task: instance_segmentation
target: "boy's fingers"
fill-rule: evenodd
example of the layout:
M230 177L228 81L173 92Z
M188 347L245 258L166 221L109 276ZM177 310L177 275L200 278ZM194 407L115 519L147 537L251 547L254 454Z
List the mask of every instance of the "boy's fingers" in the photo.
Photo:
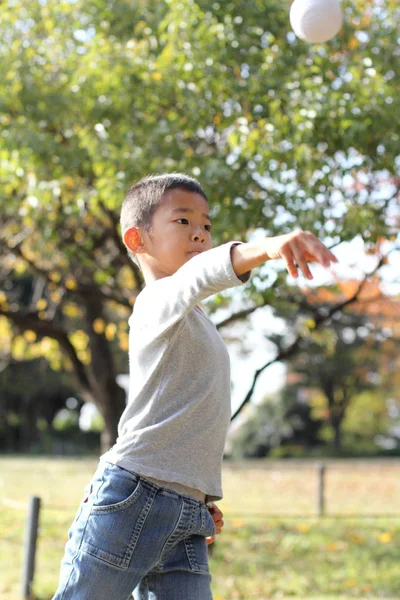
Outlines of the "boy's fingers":
M330 266L331 262L338 262L336 258L331 251L327 249L325 245L321 243L318 239L314 238L307 241L306 245L307 249L305 253L305 259L310 262L319 262L322 266L326 267Z
M287 248L281 250L281 255L287 269L289 273L292 277L297 278L298 276L298 271L294 263L294 259L293 254L290 248L288 246Z
M310 231L301 232L305 234L305 244L307 248L308 252L305 254L311 254L311 256L306 256L306 260L314 261L316 260L326 267L330 266L331 261L337 264L338 260L334 254Z
M301 270L304 276L308 279L313 279L313 277L306 260L304 251L300 248L297 248L295 245L293 248L293 252L295 260L298 266Z
M217 505L213 504L211 504L208 508L209 511L212 516L217 515L222 515L222 511L219 509Z
M215 540L215 536L209 536L211 537L207 537L206 540L207 545L208 545L212 544Z
M221 533L221 531L224 525L224 521L222 520L218 520L220 521L215 521L216 532L217 534Z
M336 263L339 261L336 257L323 243L316 239L313 243L318 246L319 252L320 255L324 262L324 266L330 266L331 261L332 262Z

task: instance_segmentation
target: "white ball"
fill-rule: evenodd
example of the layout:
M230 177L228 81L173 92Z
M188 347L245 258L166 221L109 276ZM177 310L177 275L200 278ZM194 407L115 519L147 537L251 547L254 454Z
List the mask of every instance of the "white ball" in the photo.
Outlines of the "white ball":
M328 41L338 33L341 28L343 20L341 6L339 0L294 0L290 10L290 20L291 26L296 36L305 41L312 43L322 43Z

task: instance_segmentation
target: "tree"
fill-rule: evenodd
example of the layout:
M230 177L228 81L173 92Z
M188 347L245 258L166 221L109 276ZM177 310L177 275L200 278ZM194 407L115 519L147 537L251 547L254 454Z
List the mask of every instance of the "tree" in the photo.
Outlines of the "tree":
M394 372L398 369L398 335L396 335L399 301L397 297L384 295L376 276L366 284L355 302L348 305L346 311L332 318L328 326L322 332L315 329L314 311L328 311L331 306L354 295L355 290L359 290L360 283L353 281L341 282L335 290L321 289L307 292L307 303L303 303L303 310L308 311L303 314L303 335L299 345L299 351L288 360L288 372L300 375L301 387L307 389L320 389L327 400L326 417L334 432L334 445L337 450L341 450L341 439L342 425L351 402L363 392L370 391L382 386L382 381L386 380L386 395L392 393L396 387L393 377ZM388 329L388 321L392 327Z
M398 134L393 128L399 94L396 72L397 15L395 1L347 3L345 31L327 46L309 46L295 39L288 26L288 7L270 0L237 1L226 4L194 0L109 2L103 0L45 3L35 0L27 4L19 0L1 8L0 37L2 65L0 200L1 204L0 276L5 288L0 297L3 343L15 358L45 355L54 367L73 371L83 400L97 404L107 425L101 442L104 450L114 442L118 420L125 403L125 392L116 384L115 347L128 351L127 319L143 283L141 275L125 254L118 232L118 210L128 184L148 173L178 170L200 177L211 199L215 244L230 239L244 239L259 227L268 235L286 232L296 224L335 244L361 233L369 244L391 233L389 217L399 193L396 165ZM247 311L280 301L269 284L277 275L268 269L249 283ZM25 287L27 275L34 278L32 287Z
M304 388L317 388L322 391L327 401L327 419L334 432L334 446L336 450L340 450L342 446L342 426L348 407L355 396L365 390L369 390L374 387L372 376L376 368L375 355L377 348L371 348L362 336L357 336L357 329L361 327L364 323L353 324L351 329L344 323L342 318L340 323L335 323L319 338L319 344L314 338L302 343L302 350L290 361L289 369L302 374Z
M243 423L239 429L233 433L231 443L232 449L231 454L233 458L262 458L273 452L283 456L288 455L292 456L296 452L301 452L325 443L319 436L324 420L313 417L311 406L298 400L296 386L287 386L275 397L265 397L261 403L251 407L247 414Z

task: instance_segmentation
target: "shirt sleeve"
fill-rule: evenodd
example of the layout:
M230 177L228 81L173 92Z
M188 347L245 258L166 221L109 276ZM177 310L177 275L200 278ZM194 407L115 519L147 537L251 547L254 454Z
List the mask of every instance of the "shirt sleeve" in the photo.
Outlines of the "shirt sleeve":
M174 324L201 301L212 295L227 289L235 287L247 282L251 275L250 271L238 277L233 268L231 256L231 248L243 242L229 242L194 256L172 275L153 282L146 286L136 300L133 317L137 311L136 326L162 326L163 331Z

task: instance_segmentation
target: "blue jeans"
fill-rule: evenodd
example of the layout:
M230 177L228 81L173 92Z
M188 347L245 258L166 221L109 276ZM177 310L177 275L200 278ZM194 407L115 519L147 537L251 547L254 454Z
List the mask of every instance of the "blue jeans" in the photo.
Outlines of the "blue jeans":
M161 487L136 474L109 463L100 464L89 485L68 533L68 540L61 566L59 586L53 600L127 600L133 594L135 600L212 600L206 538L215 534L215 526L206 504Z

